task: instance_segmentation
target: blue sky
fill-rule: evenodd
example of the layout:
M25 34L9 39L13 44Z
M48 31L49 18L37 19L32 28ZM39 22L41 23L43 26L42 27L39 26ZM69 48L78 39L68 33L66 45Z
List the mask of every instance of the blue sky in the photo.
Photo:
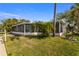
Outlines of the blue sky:
M54 4L52 3L0 3L0 19L9 18L17 18L24 19L22 18L27 19L33 21L49 21L53 18L53 14L54 8L53 10ZM57 5L57 13L61 13L66 11L70 9L70 7L74 4L68 3L60 3L58 4Z

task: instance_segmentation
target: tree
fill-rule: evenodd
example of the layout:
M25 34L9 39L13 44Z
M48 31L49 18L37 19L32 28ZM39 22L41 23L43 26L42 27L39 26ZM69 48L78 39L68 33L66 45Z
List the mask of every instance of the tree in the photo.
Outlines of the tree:
M9 33L12 29L12 25L14 25L18 23L18 20L14 18L10 19L12 18L7 18L9 19L2 20L3 26L3 28L7 30Z
M3 27L1 23L0 26L0 30L3 30Z
M74 24L73 27L74 27L74 31L77 32L79 32L79 4L75 4L71 7L74 7L70 9L67 14L68 16L67 17L69 24ZM77 31L75 31L75 30L76 30Z
M73 34L77 34L75 33L79 34L79 4L75 4L70 8L71 9L63 13L59 14L59 16L57 16L59 20L60 19L65 18L66 20L67 29L67 33L71 33L71 36L73 36Z
M29 20L22 19L18 20L18 23L29 22L31 21Z
M50 22L44 22L38 21L40 22L35 22L34 25L35 26L38 28L38 32L41 32L43 34L41 36L43 37L50 36L50 33L54 32L53 31L52 23Z
M73 25L73 31L75 31L75 32L79 32L79 4L75 4L70 8L70 10L67 11L66 12L62 13L57 16L57 19L62 19L62 18L65 18L66 19L66 23L69 25L67 26L67 30L70 30L69 32L72 30L72 28L71 28L72 26L71 25ZM70 27L71 26L71 27Z

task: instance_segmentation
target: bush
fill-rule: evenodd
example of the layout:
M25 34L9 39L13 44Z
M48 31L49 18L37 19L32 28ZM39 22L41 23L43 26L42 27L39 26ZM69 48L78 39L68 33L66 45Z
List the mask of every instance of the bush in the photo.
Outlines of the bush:
M52 32L53 31L52 23L51 22L36 22L36 23L34 23L34 26L38 27L40 30L37 31L40 32L43 34L39 35L40 37L47 37L50 36L50 32ZM40 28L41 28L41 29Z

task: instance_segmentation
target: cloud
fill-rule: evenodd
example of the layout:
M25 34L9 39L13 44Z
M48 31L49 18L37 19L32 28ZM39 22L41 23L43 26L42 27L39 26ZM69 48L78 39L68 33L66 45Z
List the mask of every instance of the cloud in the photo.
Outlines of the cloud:
M0 19L9 18L16 18L18 19L25 18L21 16L16 14L8 13L4 12L0 12Z

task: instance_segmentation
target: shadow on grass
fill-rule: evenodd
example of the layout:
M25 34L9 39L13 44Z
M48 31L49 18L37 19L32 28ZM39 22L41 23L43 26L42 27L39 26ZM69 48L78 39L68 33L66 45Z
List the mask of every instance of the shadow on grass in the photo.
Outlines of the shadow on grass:
M19 40L19 37L22 37L20 36L28 38L27 37L30 39L40 39L38 40L44 39L48 37L51 37L49 36L43 36L43 35L31 36L33 35L29 36L31 35L25 36L19 35L15 35L14 38L18 40Z
M39 35L37 36L24 36L27 37L30 39L34 38L35 39L40 39L38 40L44 39L48 37L50 36L48 36Z

